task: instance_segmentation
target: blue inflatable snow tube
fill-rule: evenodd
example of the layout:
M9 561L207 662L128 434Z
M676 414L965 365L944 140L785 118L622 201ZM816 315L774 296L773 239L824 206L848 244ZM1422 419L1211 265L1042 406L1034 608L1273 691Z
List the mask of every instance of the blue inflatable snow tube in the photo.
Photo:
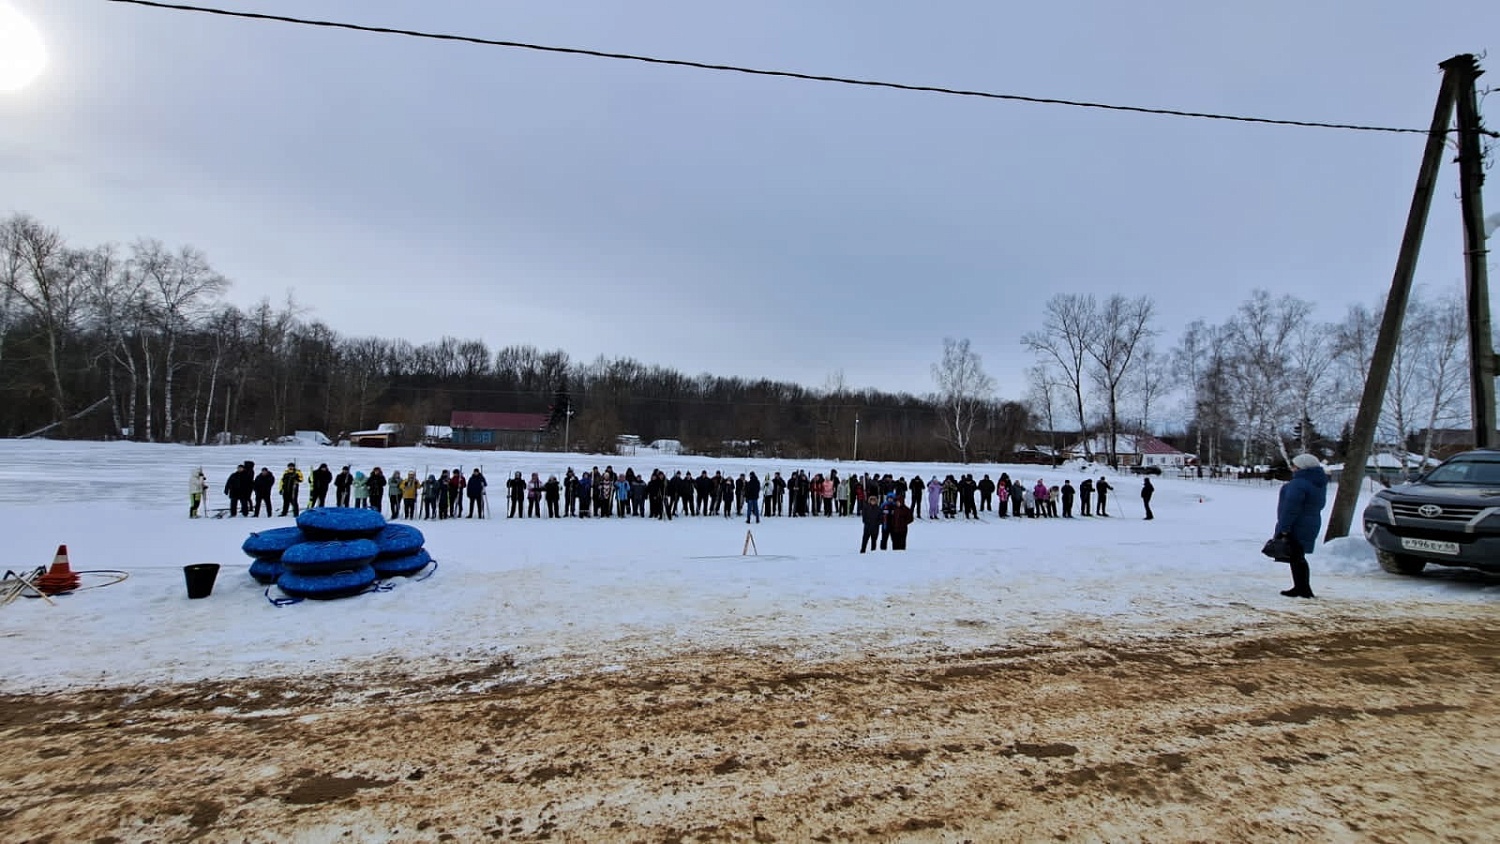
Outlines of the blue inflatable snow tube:
M396 523L387 525L374 539L379 549L379 559L391 559L410 555L420 551L426 539L419 529L405 524Z
M319 507L301 512L297 519L297 525L309 539L322 540L368 538L378 535L386 525L385 517L373 509L344 507Z
M385 578L400 576L410 576L419 572L432 562L432 558L426 550L419 550L414 553L399 557L377 559L372 565L378 577Z
M278 561L287 549L301 543L306 542L307 538L298 527L285 527L251 533L242 545L242 551L257 560Z
M277 561L256 559L250 566L249 573L253 579L262 584L270 584L275 582L285 570L282 564Z
M319 600L335 599L359 594L369 588L376 580L375 570L366 564L353 569L329 574L314 575L291 571L284 572L276 582L281 591L292 597Z
M366 565L375 559L379 552L377 544L369 539L306 542L293 546L283 553L280 561L287 571L302 574L328 573L351 570Z

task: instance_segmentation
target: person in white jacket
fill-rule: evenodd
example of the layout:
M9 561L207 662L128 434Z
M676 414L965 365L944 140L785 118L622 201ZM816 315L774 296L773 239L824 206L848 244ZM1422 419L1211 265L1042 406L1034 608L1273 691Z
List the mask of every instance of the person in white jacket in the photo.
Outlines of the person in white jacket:
M199 507L203 504L206 493L207 484L206 477L201 467L197 467L191 475L189 488L190 496L190 518L199 518Z

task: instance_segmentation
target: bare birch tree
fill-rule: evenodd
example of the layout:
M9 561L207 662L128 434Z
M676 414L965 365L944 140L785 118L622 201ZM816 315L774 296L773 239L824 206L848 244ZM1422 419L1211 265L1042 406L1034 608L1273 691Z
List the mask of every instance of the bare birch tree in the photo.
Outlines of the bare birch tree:
M1091 361L1089 377L1104 399L1108 432L1107 449L1108 462L1112 466L1118 466L1117 444L1120 431L1119 409L1122 387L1136 362L1137 351L1156 333L1151 324L1154 313L1154 301L1144 296L1131 299L1117 294L1109 297L1096 311L1093 334L1085 345Z
M1153 415L1161 401L1170 394L1172 387L1172 366L1168 357L1158 353L1153 345L1148 343L1138 351L1136 361L1126 382L1126 390L1137 411L1137 423L1141 433L1149 433L1155 419Z
M6 271L0 282L31 314L43 339L53 409L58 419L67 417L69 396L63 382L63 347L74 334L83 301L83 287L79 282L79 258L67 248L59 232L25 215L16 215L0 224L0 253L6 253L0 264Z
M213 270L203 253L187 245L173 254L159 241L143 240L134 245L132 260L150 293L152 309L157 318L163 356L163 410L162 435L169 442L176 436L176 377L184 366L177 353L182 336L209 314L228 285L228 280Z
M995 388L995 380L983 371L981 357L971 349L968 338L958 341L945 337L942 361L933 365L932 372L938 388L935 398L943 424L941 437L958 451L961 462L967 464L974 423L983 412Z
M1047 301L1043 329L1023 335L1022 342L1043 363L1050 368L1057 378L1071 393L1072 405L1083 441L1086 457L1090 457L1089 430L1085 397L1087 383L1086 370L1089 359L1088 343L1096 330L1097 306L1093 297L1074 294L1056 294Z
M1061 455L1057 442L1056 415L1057 401L1063 388L1053 377L1052 367L1039 363L1028 370L1028 385L1027 404L1031 415L1043 421L1047 426L1054 459Z
M1467 303L1462 293L1454 292L1429 304L1427 330L1429 343L1421 365L1429 390L1425 431L1420 454L1425 459L1432 456L1435 430L1441 425L1455 424L1469 417L1469 385L1465 366L1468 330Z
M1231 351L1229 372L1236 410L1244 421L1245 429L1242 463L1248 462L1250 448L1257 443L1277 453L1289 464L1290 458L1282 431L1291 427L1298 415L1293 384L1292 345L1299 329L1304 324L1312 307L1309 303L1288 295L1275 299L1266 290L1257 290L1240 307L1228 326Z

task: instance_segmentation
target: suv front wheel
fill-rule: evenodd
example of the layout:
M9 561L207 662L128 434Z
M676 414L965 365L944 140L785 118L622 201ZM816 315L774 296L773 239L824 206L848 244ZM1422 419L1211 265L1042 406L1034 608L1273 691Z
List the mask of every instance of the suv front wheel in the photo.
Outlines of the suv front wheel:
M1426 564L1424 560L1406 555L1402 555L1384 551L1377 551L1377 560L1380 566L1384 571L1394 574L1412 576L1421 574L1425 568Z

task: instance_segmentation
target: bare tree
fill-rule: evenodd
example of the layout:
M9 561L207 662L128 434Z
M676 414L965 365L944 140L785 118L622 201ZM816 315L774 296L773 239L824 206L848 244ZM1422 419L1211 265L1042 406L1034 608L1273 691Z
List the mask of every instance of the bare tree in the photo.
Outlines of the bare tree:
M131 262L150 295L151 311L156 320L162 354L163 402L162 435L169 442L176 436L176 379L184 364L179 358L178 349L182 337L209 314L228 285L228 280L213 270L202 253L188 245L173 253L158 241L147 239L133 245ZM147 421L147 438L151 439L151 421Z
M1357 412L1370 360L1373 356L1381 317L1380 311L1374 311L1363 305L1357 304L1349 307L1344 320L1333 327L1337 387L1332 394L1347 421L1351 421Z
M1314 424L1328 422L1322 415L1322 407L1315 407L1316 401L1326 396L1335 368L1337 349L1330 326L1304 322L1294 330L1289 347L1291 369L1289 377L1297 407L1297 430L1300 451L1307 452L1313 449Z
M94 328L95 350L91 357L95 364L104 363L114 431L117 436L134 429L138 383L136 360L130 345L130 337L138 327L139 316L143 308L139 278L126 271L113 246L106 245L90 251L83 260L81 281L85 291L84 295ZM125 407L119 392L119 372L123 369L126 382Z
M967 338L958 341L945 337L942 361L933 365L932 372L938 388L935 398L943 424L941 437L958 451L961 462L968 463L968 456L974 423L983 412L995 388L995 380L983 371L981 357L970 348L970 342Z
M1208 350L1211 344L1209 335L1213 330L1201 319L1189 324L1183 331L1172 353L1170 371L1187 390L1190 414L1196 434L1195 452L1200 466L1206 462L1210 465L1216 465L1216 454L1210 455L1205 451L1205 430L1210 428L1209 415L1212 409L1207 401L1208 387L1208 374L1211 370L1211 363L1208 357Z
M1028 370L1028 384L1027 405L1031 415L1044 421L1047 426L1054 459L1061 455L1056 439L1057 434L1055 414L1058 396L1063 390L1063 386L1054 380L1051 367L1039 363Z
M1148 343L1138 350L1136 361L1126 382L1126 390L1138 411L1138 426L1141 433L1149 433L1154 420L1153 413L1159 402L1171 392L1171 364L1166 356L1158 354L1154 346Z
M1130 299L1117 294L1110 296L1096 312L1095 331L1085 346L1092 362L1090 378L1105 399L1108 434L1107 453L1110 466L1118 466L1117 443L1119 431L1119 406L1122 387L1136 362L1136 351L1156 333L1151 325L1155 303L1147 296Z
M1257 290L1240 307L1228 327L1231 350L1229 373L1235 408L1245 422L1243 462L1248 462L1250 448L1257 443L1276 452L1289 464L1290 458L1282 432L1293 425L1297 416L1296 390L1293 385L1292 345L1311 308L1311 304L1288 295L1275 300L1266 290Z
M1429 391L1429 403L1421 455L1424 459L1432 456L1434 432L1438 425L1455 423L1469 416L1467 371L1464 365L1468 330L1467 305L1463 296L1455 291L1427 306L1428 316L1428 347L1423 357L1422 365Z
M46 365L50 379L51 402L58 419L67 416L68 394L63 382L63 347L74 333L83 301L83 285L79 283L79 256L67 249L59 232L46 227L29 216L16 215L0 224L0 267L5 273L0 282L30 312L44 340Z
M1090 458L1089 429L1085 403L1086 369L1089 358L1088 345L1097 328L1097 307L1093 297L1074 294L1057 294L1047 301L1043 330L1025 334L1021 342L1054 372L1058 379L1072 393L1073 405L1086 453Z

